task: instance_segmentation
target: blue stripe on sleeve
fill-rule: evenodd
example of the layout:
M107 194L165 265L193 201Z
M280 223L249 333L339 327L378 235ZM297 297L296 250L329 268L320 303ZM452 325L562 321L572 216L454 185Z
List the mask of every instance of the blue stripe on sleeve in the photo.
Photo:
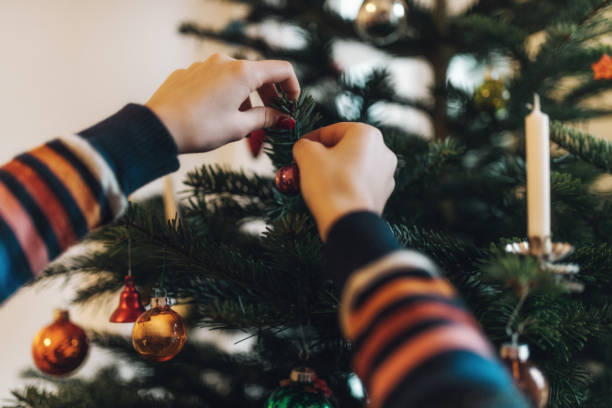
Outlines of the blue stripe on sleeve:
M386 400L384 406L390 408L422 407L439 408L445 407L468 408L528 408L529 406L523 397L513 385L511 378L505 369L499 362L487 359L469 351L451 351L437 356L411 371L401 380Z
M16 237L11 229L1 217L0 220L0 304L33 276L31 271L25 254L20 246Z

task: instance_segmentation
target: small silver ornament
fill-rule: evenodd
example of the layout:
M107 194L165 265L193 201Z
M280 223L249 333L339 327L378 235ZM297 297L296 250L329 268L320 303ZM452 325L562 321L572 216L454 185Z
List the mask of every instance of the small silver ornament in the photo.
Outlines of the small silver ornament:
M370 41L379 46L387 45L399 39L406 30L407 26L407 20L406 16L408 8L404 0L364 0L357 16L355 26L358 33L364 40Z

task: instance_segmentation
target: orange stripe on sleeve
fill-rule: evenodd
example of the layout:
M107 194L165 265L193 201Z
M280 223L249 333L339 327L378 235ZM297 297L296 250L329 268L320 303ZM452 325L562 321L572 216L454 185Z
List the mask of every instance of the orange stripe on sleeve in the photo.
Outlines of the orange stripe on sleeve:
M441 303L429 302L404 308L386 317L377 326L376 330L368 337L360 348L355 356L354 361L355 372L361 376L368 372L373 361L379 351L402 332L424 321L443 318L463 323L475 329L478 329L478 324L470 314L453 306Z
M351 340L358 336L378 313L386 306L396 300L414 295L436 295L450 298L454 296L455 292L452 286L446 281L442 279L434 279L436 280L407 277L399 280L393 280L375 292L367 302L357 310L351 312L346 326L347 332L346 334Z
M405 376L409 372L414 369L420 364L436 355L453 350L468 350L486 357L492 357L492 351L486 340L474 329L464 326L446 326L430 330L408 341L388 356L386 360L379 366L371 378L369 390L370 390L371 406L375 408L380 407L389 394Z
M100 216L101 207L99 201L92 194L88 186L82 178L78 171L63 157L47 146L42 146L29 153L49 167L52 171L70 192L86 220L88 225L88 230L96 227L100 222Z
M0 207L0 216L12 230L27 258L32 273L36 274L43 270L49 260L49 255L45 244L39 234L32 220L27 212L4 184L0 183L0 201L2 204Z
M67 213L53 192L34 170L28 166L18 161L14 160L3 166L3 169L10 173L23 185L26 190L36 202L47 219L51 226L58 240L59 246L63 251L76 241L77 237Z

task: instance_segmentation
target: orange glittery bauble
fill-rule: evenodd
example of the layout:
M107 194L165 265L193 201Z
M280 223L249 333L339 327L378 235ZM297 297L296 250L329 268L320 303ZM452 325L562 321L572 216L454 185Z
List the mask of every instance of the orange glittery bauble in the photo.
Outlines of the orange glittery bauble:
M39 369L43 372L51 375L60 376L68 374L78 368L84 360L87 355L89 347L89 342L84 330L70 321L68 312L64 310L57 310L55 313L55 321L50 325L45 327L38 332L34 338L32 345L32 354L34 362Z
M545 408L548 403L550 392L549 384L542 371L528 360L529 356L529 348L525 345L516 345L508 343L502 346L501 359L508 369L516 385L527 397L535 408Z
M151 299L152 308L141 315L135 322L132 332L132 342L135 349L139 354L148 359L160 362L169 360L179 353L183 347L186 339L186 329L181 316L170 308L165 297L157 297Z
M598 62L592 65L593 73L594 71L594 80L607 79L612 79L612 59L608 54L604 54Z

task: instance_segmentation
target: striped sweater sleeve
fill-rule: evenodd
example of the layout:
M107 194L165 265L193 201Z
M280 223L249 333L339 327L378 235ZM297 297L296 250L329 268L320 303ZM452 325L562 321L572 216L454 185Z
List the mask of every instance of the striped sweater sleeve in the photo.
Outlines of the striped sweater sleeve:
M177 148L162 122L148 109L140 105L130 104L112 116L79 134L56 139L19 156L0 168L0 303L27 281L42 271L47 264L90 231L120 215L127 204L127 195L137 188L162 175L178 169Z
M340 324L345 337L351 342L354 350L353 368L364 384L372 407L483 407L508 408L527 407L523 397L515 388L510 377L496 358L494 350L482 333L477 322L465 308L451 284L440 276L435 266L428 258L414 251L402 250L385 222L376 215L368 212L356 212L343 217L330 230L326 247L328 265L342 291L340 310Z

